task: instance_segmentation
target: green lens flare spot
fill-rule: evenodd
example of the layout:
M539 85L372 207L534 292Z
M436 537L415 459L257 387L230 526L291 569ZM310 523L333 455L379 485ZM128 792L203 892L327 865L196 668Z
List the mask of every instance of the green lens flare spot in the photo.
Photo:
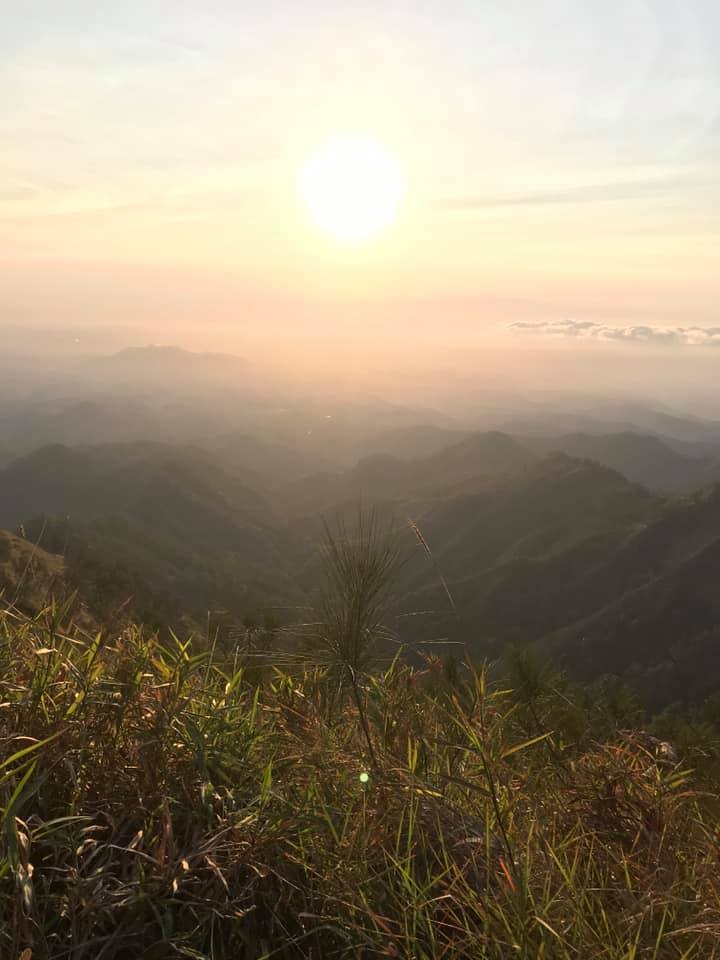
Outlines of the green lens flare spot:
M364 771L360 773L359 777L360 781L363 785L368 783L370 778L368 773Z

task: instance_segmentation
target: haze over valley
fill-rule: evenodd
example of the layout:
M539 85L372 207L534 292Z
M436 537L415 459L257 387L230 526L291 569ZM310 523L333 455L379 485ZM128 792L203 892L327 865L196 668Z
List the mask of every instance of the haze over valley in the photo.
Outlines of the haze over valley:
M265 359L168 345L128 346L105 354L68 334L7 358L0 436L0 526L63 558L66 583L78 588L95 616L106 617L122 605L161 626L214 617L229 625L266 609L286 625L299 617L318 586L314 556L322 539L322 524L372 509L402 531L407 560L395 614L424 644L494 658L513 645L531 645L560 656L579 676L612 673L631 677L656 709L679 697L693 701L714 691L714 673L693 665L710 663L717 637L713 558L720 546L720 417L688 396L677 408L633 382L598 393L597 374L593 385L504 382L465 372L406 368L396 382L341 385L333 379L291 377ZM680 635L667 633L667 613L682 596L694 611ZM536 348L559 371L572 371L574 354ZM685 352L706 348L666 345L682 371ZM628 354L646 346L622 344L619 356L629 364ZM453 391L432 389L450 380Z

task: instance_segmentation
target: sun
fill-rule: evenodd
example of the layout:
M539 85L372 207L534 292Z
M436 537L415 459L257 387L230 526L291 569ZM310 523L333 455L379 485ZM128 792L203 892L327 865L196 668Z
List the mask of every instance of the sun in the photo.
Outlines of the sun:
M302 170L301 187L303 198L312 218L320 228L339 240L347 242L359 242L376 235L395 221L404 192L404 179L400 163L394 154L378 142L360 137L346 137L328 142L315 153Z

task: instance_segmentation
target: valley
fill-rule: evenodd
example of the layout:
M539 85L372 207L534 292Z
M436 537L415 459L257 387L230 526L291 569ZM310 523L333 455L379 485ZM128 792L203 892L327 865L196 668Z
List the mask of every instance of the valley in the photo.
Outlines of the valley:
M231 624L267 611L287 625L311 602L318 585L317 553L325 522L352 524L359 511L372 511L399 534L405 559L395 604L398 641L494 659L512 647L530 647L558 659L579 677L615 674L632 680L655 710L677 699L700 700L714 691L714 671L695 671L692 664L715 655L718 613L713 571L720 536L720 449L697 435L711 436L715 425L699 423L686 443L637 429L552 435L539 429L532 435L473 429L443 413L400 408L360 397L342 406L297 394L281 414L249 376L236 386L231 380L249 369L240 359L155 349L122 353L102 367L103 390L90 377L74 395L43 400L33 415L7 407L0 425L0 448L24 450L0 467L0 527L53 556L64 571L59 590L75 589L100 620L120 611L156 626ZM190 387L201 399L189 420L182 413ZM171 385L179 370L185 379L182 393ZM691 613L677 621L672 611L689 606ZM133 405L149 415L128 416Z

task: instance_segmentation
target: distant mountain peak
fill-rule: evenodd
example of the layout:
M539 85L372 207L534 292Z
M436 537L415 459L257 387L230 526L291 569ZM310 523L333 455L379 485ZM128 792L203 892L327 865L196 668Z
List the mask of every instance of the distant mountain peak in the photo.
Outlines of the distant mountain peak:
M217 352L194 352L172 344L153 344L127 347L102 359L106 362L117 364L121 364L129 362L133 364L166 364L206 366L216 365L225 367L248 364L245 359L236 355Z

